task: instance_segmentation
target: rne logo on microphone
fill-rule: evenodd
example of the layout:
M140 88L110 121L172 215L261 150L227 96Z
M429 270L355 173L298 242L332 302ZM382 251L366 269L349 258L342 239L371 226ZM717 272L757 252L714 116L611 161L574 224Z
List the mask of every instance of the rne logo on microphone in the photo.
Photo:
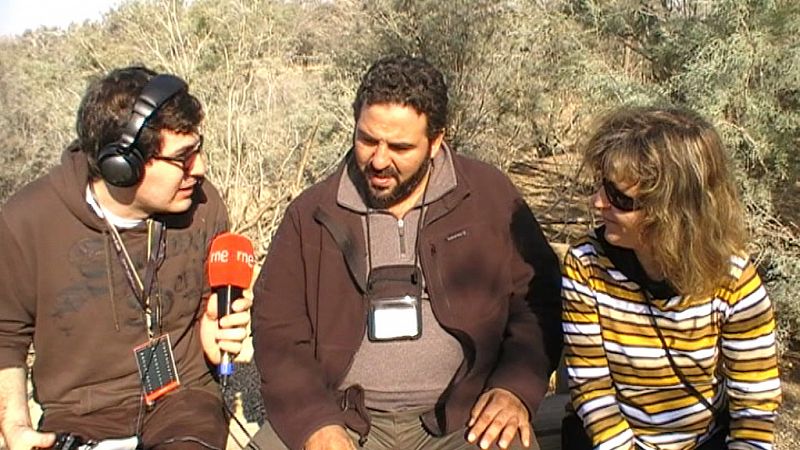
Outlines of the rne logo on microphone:
M245 288L250 285L256 262L252 244L246 237L231 233L223 233L212 240L208 255L207 266L209 283L211 287L234 286Z
M226 263L231 262L229 249L221 249L211 253L209 256L209 263ZM255 265L255 256L247 251L237 250L235 253L235 257L234 261L238 263L245 263L252 269Z

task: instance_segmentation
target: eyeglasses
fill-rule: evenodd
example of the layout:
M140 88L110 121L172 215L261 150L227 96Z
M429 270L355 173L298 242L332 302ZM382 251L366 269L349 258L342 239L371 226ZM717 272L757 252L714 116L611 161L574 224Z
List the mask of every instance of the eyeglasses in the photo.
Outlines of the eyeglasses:
M603 178L602 183L606 196L611 205L621 211L630 212L640 209L641 206L638 204L637 200L625 194L614 185L615 184L606 178Z
M174 163L179 163L184 172L189 172L197 157L203 151L203 135L199 135L199 139L193 149L179 156L168 156L156 155L152 156L152 159Z

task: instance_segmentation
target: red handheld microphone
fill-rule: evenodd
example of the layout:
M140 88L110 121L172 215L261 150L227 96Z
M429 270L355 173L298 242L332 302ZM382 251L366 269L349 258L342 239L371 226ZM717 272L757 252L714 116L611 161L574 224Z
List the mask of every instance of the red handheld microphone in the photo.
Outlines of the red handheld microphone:
M250 286L255 262L253 247L249 239L241 235L227 232L217 236L212 241L208 259L208 272L209 284L217 295L218 320L231 312L230 308L232 301L242 296L242 291ZM227 377L233 373L233 363L228 353L223 351L218 371L224 386L227 382Z

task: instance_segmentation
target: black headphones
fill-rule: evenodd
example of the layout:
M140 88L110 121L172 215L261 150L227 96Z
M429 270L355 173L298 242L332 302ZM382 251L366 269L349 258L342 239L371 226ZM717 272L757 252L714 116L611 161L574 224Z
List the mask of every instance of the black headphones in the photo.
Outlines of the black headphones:
M108 144L99 150L97 158L97 164L102 178L111 185L121 187L129 187L138 184L142 177L146 160L144 153L138 146L138 140L146 124L155 114L164 103L181 91L187 89L186 83L178 77L166 74L160 74L152 78L143 88L134 105L129 118L118 140Z

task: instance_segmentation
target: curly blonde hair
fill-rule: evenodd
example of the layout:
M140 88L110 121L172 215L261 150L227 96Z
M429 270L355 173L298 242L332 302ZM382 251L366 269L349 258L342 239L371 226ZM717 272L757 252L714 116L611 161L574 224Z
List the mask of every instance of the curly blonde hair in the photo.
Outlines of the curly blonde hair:
M718 288L730 272L730 257L744 253L746 235L743 211L728 164L724 146L713 126L694 112L672 107L625 107L603 117L584 146L584 164L599 178L604 177L616 183L629 183L638 185L637 203L643 212L642 239L665 277L679 293L686 295L708 295Z

